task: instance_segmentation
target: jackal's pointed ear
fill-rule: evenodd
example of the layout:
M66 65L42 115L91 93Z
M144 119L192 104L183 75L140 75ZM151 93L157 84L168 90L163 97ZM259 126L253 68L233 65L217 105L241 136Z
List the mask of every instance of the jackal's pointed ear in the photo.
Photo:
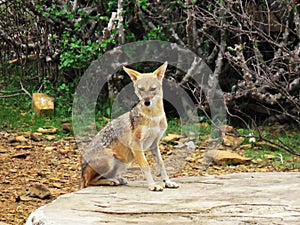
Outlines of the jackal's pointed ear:
M162 81L163 78L166 70L167 68L168 63L167 61L152 73L154 73L154 75L156 75L159 80Z
M138 72L134 70L124 67L123 66L123 70L129 75L133 82L134 82L139 78L141 74Z

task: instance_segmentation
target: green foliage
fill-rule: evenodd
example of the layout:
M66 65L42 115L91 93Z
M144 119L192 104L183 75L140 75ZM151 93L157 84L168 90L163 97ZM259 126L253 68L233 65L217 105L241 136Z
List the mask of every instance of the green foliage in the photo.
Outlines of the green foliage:
M169 119L168 122L168 127L166 133L166 134L171 133L181 133L181 126L179 126L180 124L180 120L176 118L172 118L174 119Z
M43 127L57 127L58 131L57 135L62 137L71 134L65 133L62 129L62 119L70 121L68 117L55 113L52 117L42 116L38 116L32 111L31 106L31 98L26 95L21 95L14 98L0 98L0 119L1 117L0 124L0 131L15 132L26 132L28 131L33 132L37 132L38 128Z
M298 158L290 154L284 150L273 150L267 147L259 147L261 148L257 148L245 149L246 156L251 158L256 162L262 165L272 165L272 167L276 168L276 169L285 171L296 169L300 167L300 163Z
M36 10L44 16L48 18L58 19L57 18L64 20L70 20L74 19L74 14L70 13L70 10L68 10L68 5L66 4L63 5L61 9L58 4L52 4L51 6L47 7L45 7L46 2L44 0L44 4L41 3L41 4L36 5Z
M44 90L42 92L54 97L55 101L55 107L56 115L59 116L64 117L68 117L71 115L72 109L72 104L74 96L74 91L76 83L75 81L72 83L67 84L65 83L55 84L46 79L44 79L43 84Z
M169 118L168 121L168 127L166 133L166 134L173 133L177 133L179 134L183 132L186 135L190 136L194 136L199 139L202 140L206 139L211 132L211 128L210 124L206 122L194 124L181 124L181 123L180 119L176 118Z
M162 27L160 26L158 26L152 29L144 36L144 40L157 40L168 41L168 39L165 33L163 32L162 31Z
M99 43L97 42L93 42L89 40L85 43L84 41L79 39L75 36L71 36L71 32L64 32L58 45L62 52L60 56L60 65L59 70L63 70L86 69L90 62L100 56L101 50L106 48L109 42L115 42L112 40L106 40L106 42Z
M299 157L293 155L284 149L272 145L267 142L262 141L257 138L259 136L257 131L253 130L243 129L241 128L237 130L241 134L250 137L250 138L245 138L243 143L241 145L251 144L251 148L246 148L244 149L246 156L251 158L260 164L271 165L275 168L281 170L289 170L299 168L300 164ZM300 142L300 135L297 131L292 129L284 133L286 134L278 134L274 133L274 128L265 127L261 134L269 141L280 146L285 146L299 153L300 153L300 148L299 150ZM253 138L254 136L256 137L253 142L249 141L251 137Z
M36 5L36 10L45 17L55 21L62 21L70 27L63 26L60 32L54 33L50 36L50 40L56 45L60 52L60 60L59 69L64 72L70 74L77 70L85 70L93 60L97 59L105 50L116 43L114 39L110 38L100 41L96 40L93 33L89 36L81 35L84 34L83 29L93 23L97 24L106 23L108 22L111 11L116 8L117 1L110 1L106 3L107 8L105 14L100 16L88 13L87 11L80 8L75 12L71 8L70 3L58 4L53 4L48 7L45 0ZM103 32L100 26L98 31L96 28L95 32Z
M138 2L138 6L144 10L146 10L148 8L149 4L150 3L146 0L139 0Z

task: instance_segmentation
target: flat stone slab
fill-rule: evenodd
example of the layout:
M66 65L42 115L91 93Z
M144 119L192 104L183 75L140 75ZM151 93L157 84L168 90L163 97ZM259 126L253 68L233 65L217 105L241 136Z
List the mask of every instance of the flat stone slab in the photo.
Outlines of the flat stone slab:
M38 209L29 216L26 225L48 224L63 225L86 224L90 225L103 224L178 224L228 225L255 224L263 225L300 224L300 173L244 173L215 176L188 177L175 179L181 186L177 189L166 189L162 192L152 192L147 189L145 182L131 182L128 186L110 187L89 187L73 193L63 195L51 203Z

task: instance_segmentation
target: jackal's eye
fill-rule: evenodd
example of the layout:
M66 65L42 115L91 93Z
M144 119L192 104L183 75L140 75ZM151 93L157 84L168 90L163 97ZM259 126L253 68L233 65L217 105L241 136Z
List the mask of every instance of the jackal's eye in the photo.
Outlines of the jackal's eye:
M145 92L145 88L141 87L138 87L138 90L143 92L144 90Z
M151 91L155 91L157 87L152 87L148 90Z

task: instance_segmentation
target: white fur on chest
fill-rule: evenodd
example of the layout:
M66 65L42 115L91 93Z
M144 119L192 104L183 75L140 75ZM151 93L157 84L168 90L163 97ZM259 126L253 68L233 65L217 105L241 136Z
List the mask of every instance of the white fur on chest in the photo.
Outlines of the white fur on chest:
M144 138L143 148L144 150L148 150L153 144L154 142L158 142L163 135L165 131L165 129L160 126L160 123L161 121L164 117L164 115L159 115L161 116L152 117L148 128L144 130L143 134Z
M160 116L153 117L152 116L151 121L155 123L159 123L161 120L162 118L163 120L164 115L158 115Z

